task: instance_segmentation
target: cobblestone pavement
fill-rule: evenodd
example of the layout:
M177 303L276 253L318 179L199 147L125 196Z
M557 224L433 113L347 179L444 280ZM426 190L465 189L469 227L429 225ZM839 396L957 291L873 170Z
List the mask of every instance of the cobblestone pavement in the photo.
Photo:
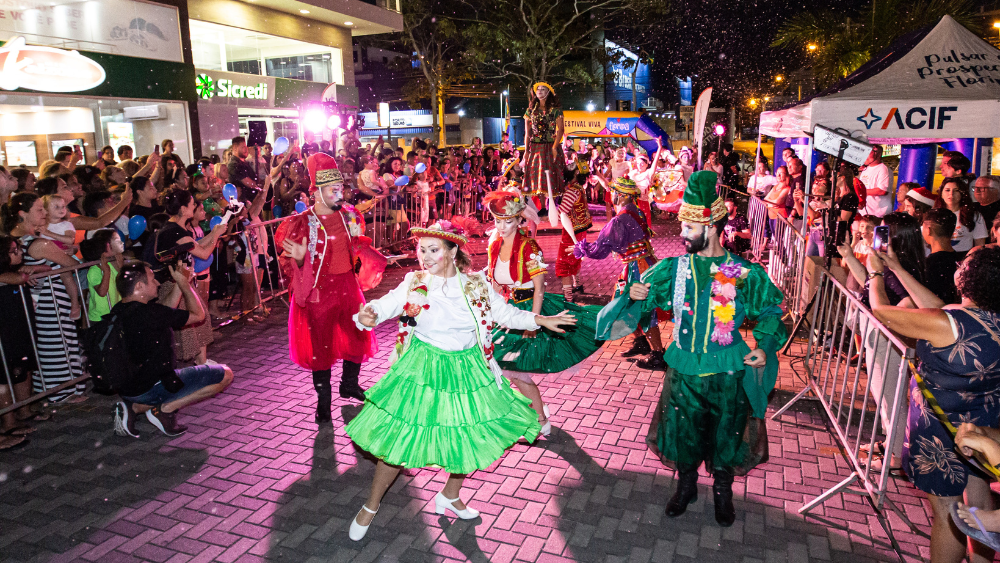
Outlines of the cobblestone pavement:
M444 485L441 471L405 470L387 495L366 539L355 544L347 538L347 527L364 500L374 468L373 459L355 448L342 429L361 407L337 398L334 425L318 431L311 418L315 402L308 373L288 362L285 311L279 306L264 325L224 328L209 355L233 367L237 379L224 394L182 411L188 434L171 440L144 421L139 422L140 440L112 435L112 399L95 396L82 405L60 409L52 422L39 424L29 447L0 456L0 558L7 561L336 561L457 561L776 562L893 560L885 535L863 497L836 495L807 518L799 517L797 508L850 475L813 402L803 401L777 421L767 422L771 460L735 482L738 518L733 528L719 528L713 520L710 479L702 475L698 499L681 518L667 519L663 509L675 486L674 476L644 446L647 424L661 389L661 373L641 370L619 356L624 342L612 342L570 372L543 377L539 383L555 423L551 438L533 445L517 444L489 470L475 473L466 481L465 498L483 513L478 520L461 521L434 515L432 498ZM929 530L929 510L922 494L901 481L891 497L921 530ZM590 293L608 293L619 270L616 260L587 261L582 280ZM371 386L384 372L395 327L388 322L377 329L381 352L363 368L362 384ZM910 532L897 517L891 520L908 561L929 557L927 537ZM783 358L781 378L771 408L784 404L800 386L789 358ZM675 225L657 225L656 249L660 256L680 253ZM406 270L393 268L376 294L394 287ZM542 248L552 257L558 238L542 235ZM483 242L473 241L472 251L481 252Z

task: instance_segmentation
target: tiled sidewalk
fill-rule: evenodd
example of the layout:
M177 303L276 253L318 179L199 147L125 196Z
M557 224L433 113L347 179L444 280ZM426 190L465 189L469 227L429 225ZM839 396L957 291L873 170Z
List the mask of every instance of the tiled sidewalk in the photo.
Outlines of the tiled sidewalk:
M849 474L813 402L801 402L779 421L769 422L770 461L736 482L738 517L733 528L718 528L712 516L710 479L703 476L698 501L680 518L668 519L663 512L675 478L647 449L644 442L649 418L660 393L662 373L641 370L619 356L626 342L612 342L570 372L541 378L540 384L555 425L551 438L533 445L517 444L490 470L470 475L463 495L482 512L481 520L461 521L434 515L432 497L443 485L443 474L433 470L405 470L388 494L366 539L356 544L347 538L347 526L365 499L375 464L344 435L343 426L361 407L337 399L334 426L318 431L311 419L315 401L308 373L288 362L284 309L278 307L267 323L251 327L226 327L209 356L234 368L236 381L224 394L182 412L189 434L170 440L140 421L141 440L118 437L111 433L112 400L97 396L80 406L59 410L54 422L40 424L28 448L0 456L0 558L6 561L373 561L558 561L669 562L673 561L778 562L895 560L873 512L860 496L834 497L805 520L796 513L800 506ZM589 293L607 293L617 275L618 263L612 259L586 262L583 280ZM903 481L893 498L922 530L929 530L928 509L922 495ZM389 322L376 330L382 350L362 371L363 385L371 385L384 373L395 328ZM910 533L895 517L896 536L910 559L929 558L927 538ZM772 407L783 405L800 385L786 357ZM657 251L662 257L682 251L670 225L658 225ZM394 287L405 270L391 269L376 295ZM557 238L543 236L543 249L553 257Z

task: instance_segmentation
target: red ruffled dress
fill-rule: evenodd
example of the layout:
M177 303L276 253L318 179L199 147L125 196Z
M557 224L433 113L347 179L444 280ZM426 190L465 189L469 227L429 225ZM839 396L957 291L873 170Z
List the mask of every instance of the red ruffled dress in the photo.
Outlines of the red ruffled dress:
M289 257L278 257L283 275L289 281L291 309L289 315L289 345L292 362L311 371L330 369L337 360L345 360L361 363L374 355L377 350L377 344L372 332L358 330L352 318L365 301L354 266L359 254L365 254L370 247L365 237L348 235L347 223L357 217L343 209L329 215L317 215L311 209L284 221L275 234L276 246L280 249L285 238L300 243L304 238L312 247L307 252L301 267ZM314 234L310 240L310 218L318 219Z

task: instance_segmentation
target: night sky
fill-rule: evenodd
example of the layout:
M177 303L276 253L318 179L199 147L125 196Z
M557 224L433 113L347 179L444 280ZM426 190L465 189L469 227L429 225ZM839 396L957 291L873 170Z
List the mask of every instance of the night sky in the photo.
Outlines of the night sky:
M848 13L868 3L864 0L820 0L809 4L787 0L767 0L726 2L718 0L685 0L673 2L674 16L664 22L652 41L655 55L653 68L654 90L658 91L669 108L678 102L674 76L694 76L694 95L709 86L713 86L713 105L723 105L771 83L775 74L788 72L802 67L805 51L798 53L769 47L777 28L786 17L800 10L829 8ZM613 31L612 38L619 33Z

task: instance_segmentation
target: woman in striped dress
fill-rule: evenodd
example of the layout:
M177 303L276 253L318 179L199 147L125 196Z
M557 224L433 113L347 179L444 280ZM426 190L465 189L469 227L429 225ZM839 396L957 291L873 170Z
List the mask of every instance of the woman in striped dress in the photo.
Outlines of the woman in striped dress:
M36 302L35 317L35 332L39 357L40 372L36 372L32 385L34 393L44 392L83 375L82 363L77 335L76 321L81 315L76 282L70 273L40 279L31 292ZM17 193L4 205L1 214L4 230L21 240L25 266L45 266L53 269L76 265L77 261L49 240L36 237L37 233L47 223L46 212L39 198L32 193ZM49 396L52 402L77 403L87 399L84 395L85 383L79 383Z

